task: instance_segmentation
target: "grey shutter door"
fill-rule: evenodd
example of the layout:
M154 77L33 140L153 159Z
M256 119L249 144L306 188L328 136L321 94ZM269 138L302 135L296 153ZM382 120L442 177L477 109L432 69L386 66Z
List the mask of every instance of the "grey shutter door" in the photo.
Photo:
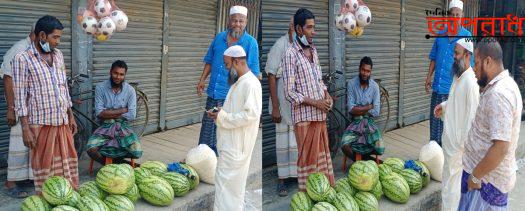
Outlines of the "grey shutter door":
M359 64L362 57L367 56L371 57L373 62L372 79L382 79L381 85L385 87L389 92L390 112L390 118L387 129L394 128L397 122L398 114L397 110L398 106L399 92L399 69L400 47L400 35L401 31L400 22L400 18L401 6L400 1L376 0L365 1L372 13L372 23L364 29L363 37L355 38L347 34L345 50L346 48L346 65L345 72L347 80L359 76ZM377 121L378 125L383 125L386 120L387 109L382 105L381 114Z
M149 120L145 133L157 131L159 124L160 82L161 77L162 39L163 9L163 1L133 0L118 2L118 6L126 13L129 19L128 25L126 30L122 32L117 32L108 41L102 42L94 40L93 49L93 85L101 81L109 79L109 71L112 63L118 59L125 61L128 66L128 71L126 77L126 82L140 82L139 89L143 91L148 96L149 102Z
M170 20L169 45L168 80L166 98L166 119L168 128L172 128L190 124L200 122L205 108L206 96L200 97L197 95L196 86L202 73L204 65L203 59L211 42L215 36L216 26L216 20L217 2L208 0L173 0L169 2L170 6L169 14Z
M277 39L286 34L288 30L290 19L299 8L305 8L311 10L315 17L316 24L314 42L317 48L318 53L323 72L327 72L330 64L329 57L329 34L328 27L329 7L328 0L313 0L309 1L287 0L263 0L261 4L262 8L262 51L261 66L263 71L265 69L267 54ZM276 161L275 148L275 125L272 121L268 111L269 89L266 74L262 83L263 87L263 166L273 165Z
M3 60L3 56L12 46L16 42L27 37L32 25L41 17L45 15L51 15L56 17L60 20L64 27L62 34L61 42L58 47L63 53L67 70L70 71L71 65L71 0L48 0L44 2L35 0L5 0L0 2L0 64ZM7 165L7 157L9 142L10 129L7 125L6 116L7 105L4 96L4 86L3 79L0 83L0 175L5 174Z

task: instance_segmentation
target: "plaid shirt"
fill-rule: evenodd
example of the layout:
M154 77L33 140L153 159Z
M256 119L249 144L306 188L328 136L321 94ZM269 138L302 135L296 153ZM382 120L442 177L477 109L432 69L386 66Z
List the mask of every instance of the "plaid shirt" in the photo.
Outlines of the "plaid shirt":
M52 54L53 58L53 67L48 65L33 44L27 50L15 56L12 62L13 75L15 98L15 105L17 113L20 117L28 116L29 124L60 126L68 123L68 110L72 105L71 99L69 95L65 65L61 51L56 48Z
M292 103L292 117L294 124L299 122L308 121L326 121L326 113L315 107L304 104L303 103L306 97L307 98L318 100L324 99L326 87L322 80L322 76L321 67L318 58L316 48L312 45L313 64L309 60L303 52L303 48L295 41L293 45L288 48L281 63L281 67L284 71L283 76L285 97Z

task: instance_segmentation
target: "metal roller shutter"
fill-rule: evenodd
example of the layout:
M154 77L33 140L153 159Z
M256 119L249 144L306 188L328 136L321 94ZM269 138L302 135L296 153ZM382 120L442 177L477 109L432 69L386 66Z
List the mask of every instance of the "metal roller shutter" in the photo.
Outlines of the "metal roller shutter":
M264 71L267 54L277 39L287 33L290 19L295 13L298 8L306 8L312 11L316 18L316 34L314 41L318 51L319 57L323 72L327 72L330 64L329 57L329 32L328 30L329 24L328 20L329 16L329 4L328 0L314 0L308 1L286 0L264 0L262 3L262 18L261 22L262 26L262 49L261 66ZM266 166L276 163L275 150L275 127L268 112L269 88L265 74L263 82L263 156L263 165Z

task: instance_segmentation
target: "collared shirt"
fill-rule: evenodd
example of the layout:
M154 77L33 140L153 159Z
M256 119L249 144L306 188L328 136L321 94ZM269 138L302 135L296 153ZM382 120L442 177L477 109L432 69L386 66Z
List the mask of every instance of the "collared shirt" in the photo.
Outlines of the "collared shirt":
M365 88L361 88L360 79L358 75L356 77L348 81L347 86L348 103L347 104L349 113L355 106L361 106L371 104L375 107L367 112L373 117L377 117L380 113L380 93L378 84L372 79L369 80L369 85Z
M277 96L279 103L279 108L281 115L282 119L282 123L289 125L293 125L291 114L291 106L290 102L286 98L284 93L283 80L282 76L283 74L283 69L280 65L283 57L287 49L292 45L289 41L289 36L286 34L277 40L270 50L267 56L267 62L265 68L266 72L269 74L275 75L277 80L276 81ZM272 100L270 96L269 103L269 113L271 114L273 109L272 104Z
M326 121L326 113L316 107L303 104L305 98L320 100L324 99L326 87L322 79L322 74L317 52L315 46L311 45L313 60L311 63L305 54L303 49L296 40L290 48L288 48L281 64L284 71L284 88L286 98L292 103L292 117L294 124L305 121Z
M438 33L444 36L436 38L433 45L429 55L429 59L435 61L434 77L432 87L433 91L439 94L449 94L451 84L453 79L452 68L454 61L454 50L456 43L460 38L455 38L451 39L444 34L444 30ZM462 26L457 36L471 36L471 32L464 28ZM471 56L471 66L474 66L473 56Z
M488 151L493 145L493 140L499 140L509 142L510 146L502 161L496 168L480 179L493 185L499 190L504 193L508 193L514 186L516 179L517 164L515 155L517 147L520 130L522 109L522 97L519 89L516 83L510 76L508 70L505 70L488 83L485 89L481 95L479 105L465 144L465 150L463 158L463 165L464 169L467 173L471 174L475 168L486 155Z
M62 52L56 48L52 54L53 58L53 66L49 66L33 44L32 44L28 50L16 55L12 62L13 75L15 98L15 109L18 115L22 117L27 116L30 124L59 126L60 125L68 124L68 110L72 105L67 82L66 70Z
M0 72L0 78L4 77L3 76L3 75L12 76L13 75L11 62L16 55L21 52L26 50L30 47L31 43L31 41L29 37L26 38L21 40L20 40L13 45L5 54L3 57L3 61L1 65L0 69L3 73Z
M108 79L97 84L95 94L95 116L98 117L100 113L107 109L114 110L123 108L127 108L128 112L122 115L126 120L130 121L135 119L136 115L136 93L133 87L126 82L123 82L121 90L117 94L113 91L110 80Z
M218 34L212 42L204 58L204 62L211 65L211 75L207 90L207 96L216 99L225 99L231 85L228 84L229 72L224 63L223 53L228 47L227 39L228 31L225 31ZM238 45L242 46L246 53L246 60L249 68L255 76L259 76L259 51L257 42L255 38L245 32L237 42L231 45Z

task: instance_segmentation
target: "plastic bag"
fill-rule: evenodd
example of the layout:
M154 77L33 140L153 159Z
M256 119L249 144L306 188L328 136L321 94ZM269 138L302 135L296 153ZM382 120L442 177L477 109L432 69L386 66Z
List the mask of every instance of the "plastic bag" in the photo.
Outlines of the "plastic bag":
M197 172L199 176L201 181L210 184L214 184L215 171L217 164L217 158L214 151L207 145L201 143L200 145L188 151L186 159L186 163L194 168Z
M442 182L442 174L444 162L444 156L442 148L440 147L438 143L434 141L430 141L430 142L422 147L420 151L419 160L425 164L429 170L431 175L431 178L438 181Z

